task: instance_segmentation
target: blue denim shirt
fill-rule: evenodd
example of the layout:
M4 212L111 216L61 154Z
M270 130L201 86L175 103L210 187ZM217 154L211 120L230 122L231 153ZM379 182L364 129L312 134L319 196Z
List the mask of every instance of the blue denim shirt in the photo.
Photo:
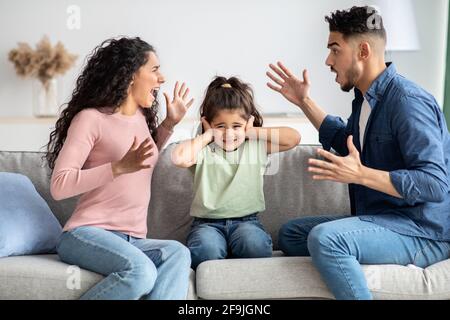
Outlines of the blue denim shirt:
M360 90L355 89L355 98L352 105L352 113L346 124L340 117L327 116L319 129L319 139L325 150L333 149L343 156L348 156L347 137L352 134L354 143L361 155L361 163L368 167L389 172L392 183L403 199L396 198L360 185L351 184L349 187L352 215L357 215L363 220L373 222L401 234L437 240L450 241L450 137L444 116L433 96L415 84L398 74L393 64L388 64L387 68L373 83L365 96L372 110L364 135L364 149L361 153L359 126L361 108L364 98Z

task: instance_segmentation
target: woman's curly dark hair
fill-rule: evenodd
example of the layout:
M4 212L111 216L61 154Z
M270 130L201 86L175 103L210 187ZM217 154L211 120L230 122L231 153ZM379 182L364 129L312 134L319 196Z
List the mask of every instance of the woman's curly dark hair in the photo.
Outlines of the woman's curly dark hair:
M153 47L138 37L134 38L123 37L118 39L108 39L98 46L87 58L87 62L81 74L78 78L70 100L56 123L55 129L50 135L50 140L47 146L47 152L45 156L49 166L53 170L55 166L55 162L63 146L72 120L79 112L85 109L94 108L102 112L112 114L127 98L129 86L135 73L148 61L150 52L155 52ZM147 124L151 135L156 143L156 130L158 122L158 103L156 99L152 107L143 109Z
M386 31L384 27L382 18L379 12L373 7L367 6L359 7L355 6L348 10L338 10L325 17L325 21L329 23L329 32L338 32L343 34L344 38L346 38L358 35L371 34L378 36L386 41Z
M217 75L209 85L206 91L205 97L200 107L200 116L205 117L208 122L211 122L219 111L224 110L240 110L246 118L247 120L252 116L254 116L254 127L263 127L263 119L256 107L253 90L249 84L243 82L236 77L227 78Z

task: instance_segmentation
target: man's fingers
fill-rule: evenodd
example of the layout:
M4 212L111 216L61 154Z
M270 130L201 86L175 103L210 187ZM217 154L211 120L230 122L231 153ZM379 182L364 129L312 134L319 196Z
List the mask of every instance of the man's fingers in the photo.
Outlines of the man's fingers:
M336 170L337 168L337 166L332 163L327 162L325 161L314 159L310 159L309 162L310 165L324 169L331 170Z
M273 85L274 84L268 83L267 82L267 86L271 89L277 92L281 93L281 88Z
M288 77L292 77L294 76L292 72L286 67L284 66L282 62L279 61L277 64L281 69Z
M322 169L314 167L309 167L308 170L309 172L317 174L324 176L332 176L334 173L332 171L324 169Z
M266 71L266 74L270 79L276 83L281 86L283 86L285 82L275 77L272 73L268 71L267 73Z
M334 163L336 163L340 161L341 159L340 157L336 156L333 154L329 152L322 149L318 149L318 154L331 161Z
M351 134L347 139L347 143L348 149L350 153L359 153L353 142L353 137Z
M287 77L283 72L281 69L276 66L272 64L270 64L269 67L284 80L288 79L287 78Z
M314 180L323 181L327 181L340 182L337 179L332 176L328 176L314 175L313 178Z

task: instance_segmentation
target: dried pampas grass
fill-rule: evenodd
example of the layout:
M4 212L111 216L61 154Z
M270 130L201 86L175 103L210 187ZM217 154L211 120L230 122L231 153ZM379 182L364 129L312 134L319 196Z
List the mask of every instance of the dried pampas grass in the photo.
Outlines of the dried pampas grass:
M63 74L74 65L77 56L69 53L61 42L59 42L54 46L52 46L47 36L44 36L36 46L35 51L27 43L19 43L17 48L10 51L8 58L14 64L16 72L19 76L26 77L37 77L46 87L51 79L58 75L62 75Z

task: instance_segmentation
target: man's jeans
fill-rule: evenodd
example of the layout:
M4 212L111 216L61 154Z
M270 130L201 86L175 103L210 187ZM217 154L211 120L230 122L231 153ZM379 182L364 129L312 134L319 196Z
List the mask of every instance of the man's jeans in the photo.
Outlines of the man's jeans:
M105 278L84 294L80 299L98 299L102 300L123 299L151 299L160 300L185 299L187 295L190 269L190 254L188 249L178 242L171 240L158 240L134 238L128 235L95 227L83 226L62 234L57 247L58 255L63 262L104 275Z
M195 218L192 225L187 241L187 245L191 252L192 268L196 269L199 264L205 261L210 260L224 259L230 256L234 258L260 258L272 256L272 240L269 234L266 233L256 214L252 214L241 218L221 219L207 219Z
M317 216L297 219L289 222L282 227L279 232L279 246L284 253L290 256L311 256L313 263L320 273L327 286L337 299L357 299L366 300L373 299L360 264L388 264L407 265L411 264L424 268L449 258L450 243L402 235L373 223L361 220L357 217L331 217Z

